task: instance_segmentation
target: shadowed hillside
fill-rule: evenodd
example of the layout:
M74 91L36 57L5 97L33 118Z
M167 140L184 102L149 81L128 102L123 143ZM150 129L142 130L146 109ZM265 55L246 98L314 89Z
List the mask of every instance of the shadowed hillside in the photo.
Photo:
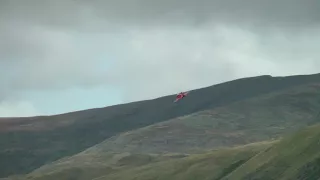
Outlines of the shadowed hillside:
M320 111L320 87L311 84L304 85L274 93L264 95L234 103L221 107L202 111L131 131L123 133L108 139L101 143L85 151L86 154L91 153L95 154L106 152L162 153L168 152L175 153L196 153L210 149L240 145L261 141L277 138L287 133L293 132L303 127L319 122L318 115Z
M5 177L12 174L26 173L44 164L51 162L60 158L78 153L112 136L128 131L165 121L171 119L205 110L209 110L268 93L308 83L320 83L320 74L311 75L284 77L261 76L236 80L209 87L191 91L190 95L178 104L171 103L174 99L174 95L151 100L88 110L53 116L22 118L0 119L0 177Z
M267 142L256 143L238 147L221 149L197 155L192 155L175 159L165 159L161 161L155 161L150 158L146 162L146 156L137 156L133 155L132 159L124 162L128 164L122 168L116 164L110 165L108 171L102 171L94 174L90 168L95 168L89 164L96 165L95 161L87 161L87 166L76 167L67 165L63 168L57 164L46 169L40 169L28 175L28 179L33 180L49 180L58 179L63 180L72 179L77 179L81 180L85 175L87 179L102 180L192 180L196 179L203 180L247 180L251 179L268 180L272 179L289 180L311 180L320 178L320 145L319 141L320 137L320 125L318 124L299 131L280 140ZM143 162L137 166L129 165L138 159Z

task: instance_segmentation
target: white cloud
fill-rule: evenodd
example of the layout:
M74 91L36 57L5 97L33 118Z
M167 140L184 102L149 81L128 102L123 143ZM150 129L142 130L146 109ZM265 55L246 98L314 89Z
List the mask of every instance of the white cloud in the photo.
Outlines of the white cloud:
M33 104L29 102L25 102L21 101L22 102L4 102L0 103L0 117L23 117L39 115L40 114L37 110L33 105Z

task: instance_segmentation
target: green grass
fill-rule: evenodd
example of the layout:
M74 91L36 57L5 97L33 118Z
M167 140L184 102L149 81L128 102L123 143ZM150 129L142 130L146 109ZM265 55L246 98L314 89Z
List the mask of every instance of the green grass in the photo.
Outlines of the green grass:
M281 180L302 179L312 180L320 178L320 125L314 125L299 131L292 135L285 136L282 140L261 142L232 148L223 148L201 154L196 154L176 159L165 159L161 161L152 161L146 160L146 155L133 155L133 157L127 156L126 160L121 162L128 165L123 168L116 168L115 163L112 167L117 170L112 172L106 170L100 173L96 173L94 177L91 173L100 170L94 170L82 168L83 172L77 171L71 171L68 169L63 169L50 174L37 172L37 176L33 176L32 180L46 180L57 179L64 180L71 179L77 174L90 180L89 176L95 180L196 180L237 180L258 179L264 180L277 179ZM65 170L70 171L64 175Z
M227 176L225 179L238 179L259 179L263 180L272 179L286 180L293 179L316 179L320 178L320 172L319 174L320 165L319 161L320 155L320 125L315 125L300 131L292 136L287 137L282 140L274 145L272 147L252 158L246 163Z
M231 171L265 148L270 146L273 142L266 142L264 143L259 143L238 147L212 151L202 154L186 156L187 157L170 154L162 156L157 155L129 154L120 158L116 158L114 155L109 157L103 164L97 165L103 160L93 161L84 161L74 166L67 166L57 163L49 169L38 170L28 175L26 179L35 180L52 180L56 179L63 180L70 180L75 179L82 180L89 179L102 180L106 179L111 180L131 180L135 179L144 180L152 179L167 180L193 180L198 178L211 180L223 176Z
M221 150L209 154L194 156L180 160L170 162L166 162L130 170L125 173L118 174L118 173L99 178L98 180L132 180L136 179L147 180L155 179L160 180L186 180L190 179L213 180L240 180L255 179L264 180L277 179L281 180L302 179L312 180L320 178L320 125L314 125L299 131L292 135L287 136L280 140L271 144L260 144L260 146L248 146L244 148ZM258 147L261 149L256 149Z
M146 165L159 162L166 161L173 159L180 159L186 156L180 155L168 154L164 156L159 155L145 154L136 154L124 153L120 154L114 153L106 153L104 154L100 154L94 157L90 155L91 156L86 157L82 156L81 159L73 158L66 158L48 165L42 167L34 171L23 178L27 179L36 180L53 180L57 179L62 180L72 180L70 179L83 180L92 179L96 177L103 176L113 173L119 173L126 169L129 169Z
M178 157L173 154L167 156L161 155L135 154L105 154L105 157L101 156L93 158L89 153L86 161L83 156L81 159L68 158L45 168L36 171L23 178L31 180L52 180L56 179L63 180L70 180L74 179L83 180L87 179L98 180L196 180L242 180L255 179L268 180L272 179L287 180L296 179L311 180L320 178L320 124L302 129L291 135L286 135L281 140L259 142L231 148L223 148L210 151L204 153Z

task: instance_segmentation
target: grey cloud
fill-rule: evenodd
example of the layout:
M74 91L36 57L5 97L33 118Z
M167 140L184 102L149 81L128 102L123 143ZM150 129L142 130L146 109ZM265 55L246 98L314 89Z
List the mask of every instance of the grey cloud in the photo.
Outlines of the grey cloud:
M121 0L113 1L109 0L77 1L68 1L56 0L58 1L36 0L23 1L15 0L3 0L0 5L0 13L1 17L38 23L52 26L56 25L63 26L81 25L85 24L89 26L103 23L112 22L112 25L119 24L129 24L134 25L141 24L163 25L200 24L210 22L217 22L224 23L229 22L237 24L241 24L245 23L263 26L267 25L271 25L295 27L319 25L320 17L320 2L317 0L271 0L267 1L263 0L214 0L210 1L206 0L164 0L160 1L140 0Z
M2 0L0 4L0 101L7 97L13 96L20 91L31 90L65 89L76 86L84 88L92 86L105 85L114 85L124 90L124 100L129 101L154 97L188 89L196 88L240 77L262 74L273 74L277 75L299 73L315 72L320 70L317 65L320 55L317 49L320 38L318 24L319 26L320 0L272 0L268 1L256 0L215 0L211 1L201 0L194 1L188 0L167 0L151 1L143 0L93 1L31 0L27 1L13 0Z
M284 37L280 34L268 34L268 36L259 36L258 34L238 28L225 28L218 28L198 30L160 30L136 32L132 33L131 42L122 47L122 51L127 53L117 55L121 63L120 62L112 73L116 81L115 84L122 85L126 91L126 100L130 101L147 98L154 98L160 95L164 95L185 90L207 86L240 77L269 74L276 75L283 75L305 73L317 73L320 69L317 65L320 54L314 47L315 43L320 41L320 33L308 34L314 38L310 38L302 34L298 34L294 37L290 36Z
M29 26L16 26L16 29L12 26L9 32L0 30L0 37L3 37L0 43L0 81L1 85L0 92L0 99L8 94L13 94L15 91L56 89L67 88L74 85L83 87L100 84L102 83L102 77L101 73L105 70L96 70L101 65L93 57L101 50L98 44L94 49L90 49L90 44L84 47L73 38L74 35L64 31L51 30L45 27ZM94 37L91 43L95 41Z
M100 5L94 7L101 16L110 19L129 22L132 21L136 22L146 21L154 24L153 22L165 24L176 23L178 24L188 22L199 24L209 22L218 22L222 23L231 22L236 24L251 23L257 24L263 26L267 24L271 25L286 26L318 25L320 18L320 2L316 0L309 0L305 1L297 0L271 0L267 1L263 0L245 0L241 1L235 0L214 0L210 1L206 0L201 0L197 1L191 0L171 0L155 1L141 0L129 1L125 0L119 1L102 1L98 1Z

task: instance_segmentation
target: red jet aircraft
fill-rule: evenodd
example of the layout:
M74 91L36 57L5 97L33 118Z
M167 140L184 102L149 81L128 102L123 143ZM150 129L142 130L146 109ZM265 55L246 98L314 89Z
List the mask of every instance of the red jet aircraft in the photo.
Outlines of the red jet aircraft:
M189 92L183 92L179 93L176 97L176 98L174 102L176 102L184 98L185 97L186 97Z

